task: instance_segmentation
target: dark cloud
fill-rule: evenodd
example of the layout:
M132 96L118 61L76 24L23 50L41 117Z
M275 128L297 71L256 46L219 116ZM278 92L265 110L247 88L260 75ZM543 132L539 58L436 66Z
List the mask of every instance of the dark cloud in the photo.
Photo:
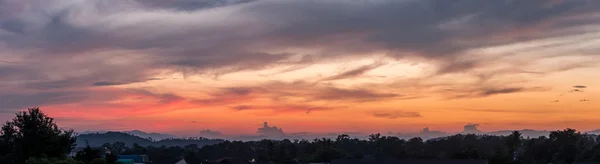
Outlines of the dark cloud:
M84 100L88 96L86 92L70 91L56 91L54 92L50 92L28 93L0 93L0 110L7 111L17 111L32 107L47 105L65 104L77 102Z
M302 105L292 105L288 104L288 105L275 106L271 109L278 111L303 111L307 113L305 114L310 114L311 112L316 111L331 110L340 108L342 107L334 107L320 106Z
M165 78L148 78L148 79L137 81L124 82L120 82L102 81L95 82L91 85L94 86L111 86L124 85L132 83L137 83L142 82L153 81L162 80Z
M251 88L236 87L234 88L224 88L225 93L222 94L228 94L243 95L247 95L251 93L253 89Z
M192 11L201 9L219 7L246 3L251 2L256 0L172 0L168 1L158 0L136 0L136 1L145 5L152 8L163 9L172 9L184 11Z
M549 6L546 0L518 1L494 1L484 2L476 0L450 1L425 0L421 1L371 1L365 2L336 0L332 1L271 1L225 0L179 0L166 2L151 0L147 1L92 1L63 6L56 4L54 8L49 8L47 3L22 2L35 4L32 8L44 11L45 15L34 13L30 16L40 19L25 19L18 17L2 20L3 28L8 31L25 31L20 35L9 35L4 41L14 48L39 48L41 53L55 52L53 57L78 55L95 50L112 49L121 49L137 51L147 51L152 68L165 68L188 72L203 72L207 69L222 69L220 73L243 70L264 68L274 64L290 64L289 59L298 53L269 53L265 51L284 48L318 48L324 51L314 54L322 57L373 52L389 52L393 56L417 55L428 58L441 59L453 58L463 51L484 46L497 45L552 36L558 28L576 27L587 22L565 21L568 16L589 14L599 7L597 2L581 0L567 1ZM198 10L217 6L225 6L214 10L217 16L223 16L227 14L244 16L241 20L224 17L220 23L211 22L206 26L199 26L203 19L187 19L206 15ZM465 63L446 67L445 71L456 71L478 65L474 63ZM172 24L187 30L174 30L170 28L153 28L157 24ZM140 14L156 14L156 17L144 17ZM45 58L41 54L31 56L35 58ZM116 26L107 27L100 24L112 24ZM529 29L535 32L521 32ZM136 23L126 23L127 19Z
M442 64L440 68L438 69L437 73L440 74L453 73L462 72L472 69L470 68L475 68L479 62L478 61L474 61L470 60L472 61L458 61L450 62Z
M445 92L449 94L451 98L476 98L487 97L497 95L517 93L524 92L539 92L546 91L550 90L550 88L538 87L486 87L480 88L476 87L474 88L470 88L466 87L468 88L450 89L446 89Z
M117 107L121 107L132 104L120 103L113 103L114 100L122 100L126 98L132 98L138 100L143 100L144 103L155 105L162 105L180 101L185 101L186 99L178 95L167 93L155 93L141 89L113 89L111 90L81 90L71 91L67 90L63 91L26 92L20 93L0 93L0 110L9 111L15 111L25 109L29 107L57 105L74 104L94 106L101 105L104 107L108 107L112 105ZM139 106L143 104L135 104Z
M577 86L573 86L573 88L583 89L587 88L587 86L579 85L575 85Z
M104 81L100 82L96 82L91 85L94 86L107 86L122 85L126 83L114 82L107 82Z
M389 111L385 112L376 112L371 114L375 117L391 119L404 118L409 118L422 117L420 113L416 112L411 112L393 111Z
M247 110L256 108L254 106L244 105L238 105L240 106L236 106L232 107L232 109L237 110Z
M154 93L146 90L140 89L129 89L126 91L130 93L128 94L139 95L141 99L148 98L157 99L157 103L163 104L167 104L172 102L186 100L185 98L175 94L169 93Z
M391 93L382 93L370 90L364 89L352 89L330 88L326 88L319 91L313 96L315 100L340 100L363 101L368 101L381 100L399 97L402 95Z
M344 101L355 102L378 101L383 101L397 98L402 99L409 98L402 95L394 93L381 92L373 89L365 88L338 88L327 84L311 83L305 81L285 82L277 81L267 82L267 83L244 87L222 88L211 93L214 97L209 99L195 100L199 103L218 105L219 104L223 105L228 104L238 103L242 104L231 108L236 110L259 109L274 109L278 111L294 110L292 111L304 110L302 111L325 110L333 109L341 107L335 107L319 105L293 105L295 104L319 102L320 101ZM270 106L266 106L244 105L257 98L267 98L271 100L274 105Z
M322 106L303 104L304 105L289 104L285 104L282 102L273 102L275 105L258 106L254 105L240 105L231 107L231 109L238 110L238 111L249 110L271 110L274 112L278 113L295 112L304 112L308 114L309 114L314 111L318 111L331 110L340 108L344 108L343 107L335 106L336 107L330 106Z
M584 90L580 89L573 89L568 92L584 92Z
M485 97L486 96L487 96L499 94L506 94L511 93L520 92L524 90L524 88L502 88L498 89L494 88L487 88L485 89L478 94Z

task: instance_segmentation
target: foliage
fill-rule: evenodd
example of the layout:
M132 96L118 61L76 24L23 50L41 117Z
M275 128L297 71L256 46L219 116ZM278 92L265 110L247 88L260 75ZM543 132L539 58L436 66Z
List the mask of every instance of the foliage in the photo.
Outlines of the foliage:
M0 153L0 158L4 161L8 161L8 163L14 163L18 164L25 163L26 160L33 157L44 157L49 158L64 159L69 152L74 148L75 138L72 130L66 131L58 128L53 118L47 116L37 108L31 108L27 111L17 113L15 118L7 122L3 125L0 133L0 137L2 141Z
M85 164L84 162L78 161L71 159L65 159L61 160L42 158L37 158L33 157L35 158L31 158L26 161L26 164Z
M183 150L183 155L188 163L195 164L224 157L233 157L245 160L254 160L258 162L266 162L283 163L294 160L302 162L327 162L333 159L339 158L358 159L367 157L385 159L391 158L402 159L486 159L491 164L536 164L582 162L600 162L600 137L579 133L571 129L560 131L554 131L548 137L544 136L528 139L523 138L520 132L515 131L510 136L501 136L462 134L432 139L425 141L420 138L414 138L406 140L393 136L383 136L379 134L370 135L368 140L361 140L357 138L352 138L345 134L339 136L334 140L326 138L311 140L297 140L293 141L287 140L268 140L241 142L237 141L227 141L222 143L196 148L192 147L178 148Z
M88 163L91 164L108 164L106 160L102 158L97 158L95 159Z
M88 163L93 160L101 157L101 152L100 150L91 148L88 144L84 149L78 152L74 158L76 160L81 161L85 163Z
M106 160L108 164L117 164L118 158L117 156L109 153L108 153L106 154L105 155L105 160Z

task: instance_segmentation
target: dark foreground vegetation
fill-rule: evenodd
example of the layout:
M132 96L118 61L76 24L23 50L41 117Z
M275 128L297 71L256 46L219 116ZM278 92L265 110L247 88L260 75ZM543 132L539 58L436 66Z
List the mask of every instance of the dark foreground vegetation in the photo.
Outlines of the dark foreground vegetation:
M144 147L139 144L128 145L122 142L107 143L98 147L89 145L72 157L68 157L69 153L75 148L76 139L72 131L59 129L52 118L48 117L37 108L32 108L25 112L19 112L14 119L5 123L2 127L0 134L0 163L5 164L113 164L118 163L116 155L139 154L147 154L153 164L172 164L184 158L189 164L199 164L225 157L260 163L283 163L326 162L339 158L358 159L369 157L381 159L485 159L491 164L570 164L574 162L600 162L600 137L594 135L582 134L572 129L551 132L549 136L543 136L536 138L523 138L517 130L508 136L497 136L466 134L461 134L440 138L425 140L414 138L407 140L392 136L370 135L369 140L361 140L343 134L334 139L325 138L311 140L267 140L243 142L239 141L221 141L200 146L190 139L182 140L181 143L193 143L185 146L160 146L154 143L146 143ZM106 154L106 149L112 153ZM176 139L168 142L177 142Z

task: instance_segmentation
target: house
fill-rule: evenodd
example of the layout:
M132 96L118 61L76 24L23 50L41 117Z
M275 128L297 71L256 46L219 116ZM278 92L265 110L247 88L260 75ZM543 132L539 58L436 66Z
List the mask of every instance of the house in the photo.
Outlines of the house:
M335 159L330 162L330 164L487 164L489 163L485 160L449 160L451 159L443 160L434 160L436 159L428 160L407 160L385 159Z
M133 164L147 164L152 163L147 155L118 155L118 160L129 161L127 160L132 160L133 162Z

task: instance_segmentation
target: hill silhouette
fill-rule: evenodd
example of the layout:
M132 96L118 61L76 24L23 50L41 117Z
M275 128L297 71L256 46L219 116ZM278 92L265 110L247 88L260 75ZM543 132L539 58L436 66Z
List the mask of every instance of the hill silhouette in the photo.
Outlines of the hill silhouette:
M170 138L159 140L154 140L150 138L144 138L129 133L121 132L113 132L109 131L104 133L91 133L78 135L76 143L78 147L86 147L86 142L92 147L100 147L105 143L109 143L122 142L127 146L131 146L136 143L141 146L147 147L148 146L157 146L155 147L166 146L168 147L173 146L181 146L181 147L189 145L194 144L198 145L199 147L207 145L217 144L218 143L223 142L223 140L217 139L208 139L199 137L197 138Z
M117 131L129 134L143 138L149 138L152 140L161 140L171 138L177 138L177 136L172 135L168 134L158 133L148 133L143 131L137 130L133 130L129 131ZM85 134L102 133L106 133L109 131L86 131L79 134ZM113 132L118 132L116 131L110 131Z

